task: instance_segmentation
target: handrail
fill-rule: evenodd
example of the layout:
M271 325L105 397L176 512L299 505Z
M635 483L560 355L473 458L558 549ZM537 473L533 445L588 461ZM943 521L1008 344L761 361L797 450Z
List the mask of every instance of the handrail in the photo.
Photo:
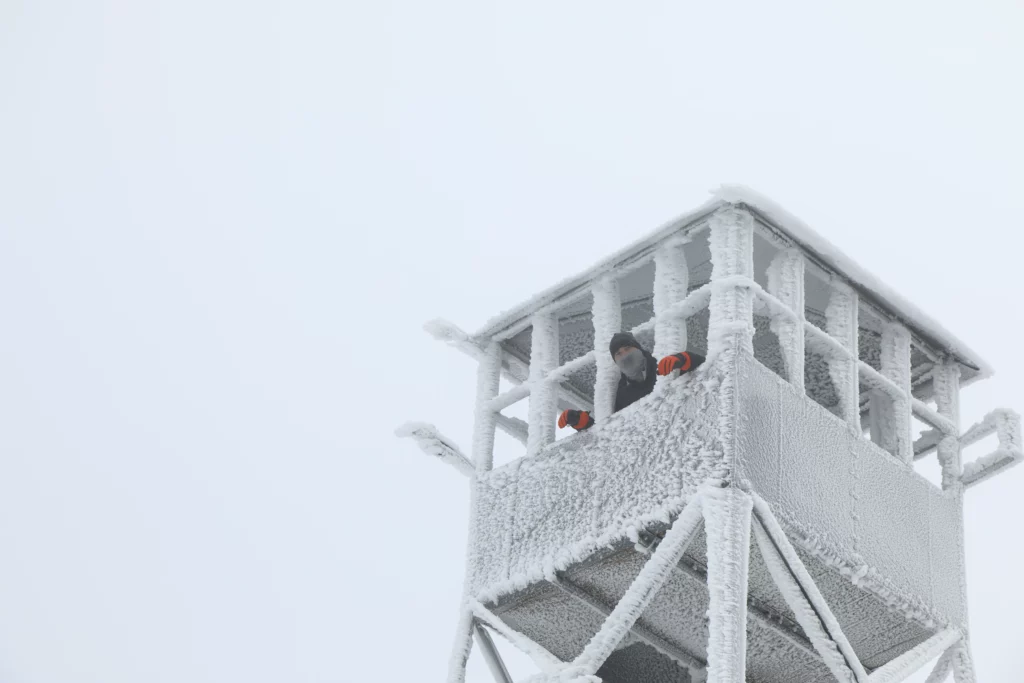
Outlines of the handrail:
M546 381L559 381L576 371L592 363L596 362L596 351L592 350L581 356L567 362L557 368L547 375Z
M531 382L527 381L495 397L487 402L487 408L492 411L498 412L530 395L532 388Z
M948 436L958 436L956 427L953 421L941 415L925 403L919 399L913 398L911 403L913 414L920 418L925 422L934 428L939 430Z
M905 400L908 398L906 392L894 382L880 373L867 363L863 361L858 361L858 365L862 376L868 384L872 385L873 388L883 391L895 400Z
M689 318L697 313L710 303L712 288L710 282L691 292L683 299L673 304L663 313L663 317L672 319L679 318ZM660 316L653 315L650 319L634 327L630 332L634 335L649 331L654 328Z

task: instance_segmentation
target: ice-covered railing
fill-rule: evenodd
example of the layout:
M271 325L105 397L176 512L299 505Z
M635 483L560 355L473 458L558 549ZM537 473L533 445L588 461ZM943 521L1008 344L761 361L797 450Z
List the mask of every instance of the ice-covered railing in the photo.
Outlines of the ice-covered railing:
M809 351L824 359L839 401L833 410L861 437L862 386L868 389L869 438L906 465L936 449L943 473L943 487L980 481L992 469L1021 461L1019 440L972 467L967 482L960 457L959 408L960 366L951 354L928 354L934 363L931 376L935 409L913 395L911 381L912 335L906 324L880 313L881 356L877 368L859 358L860 303L857 291L843 279L830 273L824 329L805 319L805 252L782 235L769 236L779 247L767 269L767 287L762 287L754 278L754 234L758 221L743 204L725 206L663 240L652 249L594 274L571 294L537 308L528 318L488 339L471 338L452 326L434 322L428 328L431 332L480 360L473 454L478 472L492 468L495 429L500 428L526 444L526 455L534 455L554 441L559 398L567 398L561 384L577 372L596 365L593 412L598 425L612 413L619 373L607 349L612 335L622 329L622 308L618 284L625 276L654 262L653 317L630 330L636 335L654 330L656 358L687 348L687 319L709 308L708 359L712 362L726 339L753 353L754 312L767 317L779 343L787 381L805 394L805 354ZM593 300L594 349L559 366L559 311L589 295ZM712 268L709 282L689 292L689 271L683 246L708 229ZM523 373L504 373L516 386L499 393L502 364L514 361L502 349L500 342L532 326L530 360ZM529 397L529 421L505 416L501 411ZM999 434L1020 434L1019 417L1010 416ZM912 416L931 428L915 443Z
M496 378L500 372L502 353L499 339L492 339L482 351L478 400L478 422L482 422L477 445L490 461L493 455L493 428L500 427L501 411L526 398L530 398L529 419L527 425L527 455L534 454L555 440L554 425L559 384L581 370L595 365L596 377L593 395L594 417L599 424L612 414L619 372L607 350L612 336L622 328L622 304L619 288L619 279L655 261L653 317L629 330L635 335L653 331L655 340L654 355L659 357L687 348L687 319L712 305L713 292L737 283L730 270L727 240L718 240L721 244L712 259L714 264L711 282L688 292L689 275L683 246L693 235L681 235L665 241L651 255L633 261L601 274L575 295L578 299L591 294L594 332L594 349L561 365L557 365L559 336L558 311L573 301L560 300L536 311L528 320L532 330L528 380L500 394ZM714 235L730 230L717 213L706 226ZM731 319L731 313L722 313L718 319Z

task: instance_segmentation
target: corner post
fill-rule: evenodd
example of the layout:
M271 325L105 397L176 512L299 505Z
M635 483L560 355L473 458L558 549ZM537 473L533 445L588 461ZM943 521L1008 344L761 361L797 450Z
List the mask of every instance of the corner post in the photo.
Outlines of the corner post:
M846 358L836 355L828 359L829 372L839 398L840 415L859 436L861 432L859 398L858 347L858 312L859 304L856 292L844 282L832 281L829 303L826 308L826 332L847 351Z
M753 279L753 218L749 212L736 206L726 206L714 213L710 219L710 246L712 265L709 334L709 357L727 347L732 347L753 353L753 291L742 282L728 281L733 278L744 278Z
M467 572L464 583L461 610L449 663L447 683L465 683L466 668L472 647L475 627L475 618L470 603L470 575L475 559L475 522L481 487L477 477L492 470L497 413L487 404L499 393L502 355L500 344L491 340L485 347L479 361L477 376L477 389L472 450L472 459L476 475L470 478L470 525L467 544Z
M555 421L557 409L557 385L548 381L548 376L558 365L559 356L558 339L558 321L555 313L538 313L533 316L532 325L532 342L529 375L530 393L527 453L533 455L555 440Z
M595 333L596 378L594 396L595 421L599 424L608 418L614 411L615 396L620 374L609 352L609 347L612 336L621 330L621 302L618 282L613 275L607 275L592 285L593 306L592 315Z
M731 486L726 488L706 490L703 502L708 551L709 629L707 683L744 683L746 679L746 633L748 578L752 499L747 493Z
M911 412L911 340L909 331L902 324L887 321L883 326L881 340L881 374L896 384L904 392L902 397L891 397L891 412L888 420L883 421L882 447L907 464L913 463L913 446Z
M796 313L795 320L781 314L772 315L770 327L778 336L786 367L788 381L802 393L805 389L804 367L805 363L805 333L804 329L805 307L805 262L802 254L796 247L780 251L772 261L768 269L768 291Z
M938 457L942 470L942 486L944 490L961 487L962 464L960 438L961 423L959 393L960 383L960 369L958 364L949 357L934 366L933 381L937 411L942 416L951 421L955 427L956 434L944 434L938 444Z
M653 303L655 319L655 333L654 356L659 359L665 356L687 350L687 319L679 317L671 318L667 311L674 304L686 298L688 292L689 274L682 241L677 240L664 243L655 253L655 273ZM658 377L659 382L667 381L668 377Z
M488 406L489 401L498 395L500 384L501 360L501 346L493 341L487 344L479 361L477 375L476 398L472 452L473 463L477 473L483 473L492 469L497 413Z

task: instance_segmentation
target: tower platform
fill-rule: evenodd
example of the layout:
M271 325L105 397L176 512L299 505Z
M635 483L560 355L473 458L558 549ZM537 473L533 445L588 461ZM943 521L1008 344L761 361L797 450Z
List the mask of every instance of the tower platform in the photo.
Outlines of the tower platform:
M496 632L534 658L539 670L532 683L818 683L897 683L938 657L930 683L939 683L952 673L958 683L973 683L966 604L963 511L965 490L1024 460L1019 416L999 409L966 431L960 429L959 390L992 372L976 353L773 203L743 188L723 188L710 203L668 224L592 268L489 322L473 336L439 320L427 325L431 333L479 361L472 458L429 425L410 424L399 431L470 478L472 505L464 598L448 683L461 683L474 635L498 682L512 683L489 634ZM685 376L660 378L651 395L616 413L613 408L619 373L607 350L612 334L629 330L658 357L689 349L708 356L705 364ZM596 426L556 441L554 418L564 408L591 411ZM522 456L494 468L495 437L499 430L522 445ZM965 465L961 449L993 434L998 444L991 453ZM941 484L919 475L914 463L932 455L939 461ZM528 422L505 412L518 401L528 401Z

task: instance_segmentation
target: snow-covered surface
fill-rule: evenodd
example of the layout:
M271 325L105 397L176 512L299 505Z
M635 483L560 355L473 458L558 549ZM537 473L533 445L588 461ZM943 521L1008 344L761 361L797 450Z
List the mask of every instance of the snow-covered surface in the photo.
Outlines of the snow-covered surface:
M668 223L578 275L568 278L513 308L492 318L472 337L483 340L515 324L536 310L587 287L589 283L617 268L650 254L657 244L674 233L703 223L717 210L729 204L742 204L754 211L757 217L766 221L843 278L861 295L895 316L925 340L938 348L952 353L962 362L979 371L970 382L991 375L991 368L980 356L935 320L846 256L814 230L771 200L748 188L737 185L725 185L713 192L712 200Z
M469 569L473 595L485 602L540 581L590 556L599 549L648 525L668 522L704 482L725 476L716 397L719 380L709 365L656 389L654 393L596 426L550 446L535 457L523 458L479 477L474 552Z

